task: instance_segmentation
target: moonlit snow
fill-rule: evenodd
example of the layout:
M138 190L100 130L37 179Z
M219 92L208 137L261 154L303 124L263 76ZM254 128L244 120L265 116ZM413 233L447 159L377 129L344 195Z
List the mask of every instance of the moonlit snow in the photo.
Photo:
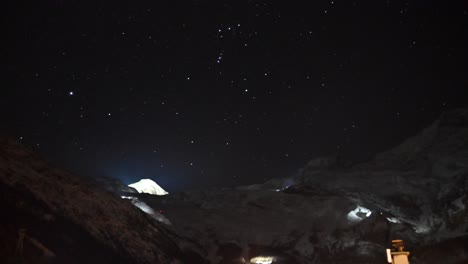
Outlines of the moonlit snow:
M349 212L347 216L348 221L353 224L359 223L361 221L365 218L370 216L372 212L368 209L359 205L357 205L355 209Z
M150 179L142 179L135 183L127 185L137 190L140 193L145 193L155 195L165 195L170 194L167 192L155 182Z
M168 193L163 189L155 182L149 179L142 179L135 183L127 185L130 187L134 188L140 193L145 193L153 195L159 195L157 196L167 195ZM127 199L131 200L132 204L149 215L156 220L164 223L169 225L171 224L169 220L161 214L157 212L152 208L142 201L135 197L129 196L121 196L122 199Z

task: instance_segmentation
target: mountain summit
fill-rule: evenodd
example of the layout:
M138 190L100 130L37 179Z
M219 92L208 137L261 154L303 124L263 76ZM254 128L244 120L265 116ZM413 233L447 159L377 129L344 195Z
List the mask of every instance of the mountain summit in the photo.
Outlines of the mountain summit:
M132 184L127 185L137 190L139 194L140 193L143 193L160 196L170 194L157 184L157 183L150 179L141 179L141 180Z

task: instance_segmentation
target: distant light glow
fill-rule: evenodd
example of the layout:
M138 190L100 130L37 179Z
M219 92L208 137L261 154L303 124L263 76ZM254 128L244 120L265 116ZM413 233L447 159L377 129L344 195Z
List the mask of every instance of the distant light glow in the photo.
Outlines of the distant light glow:
M392 263L393 262L391 254L391 250L390 249L386 249L387 262L390 263Z
M272 264L275 259L274 257L270 256L258 256L253 258L249 261L252 263L259 264Z

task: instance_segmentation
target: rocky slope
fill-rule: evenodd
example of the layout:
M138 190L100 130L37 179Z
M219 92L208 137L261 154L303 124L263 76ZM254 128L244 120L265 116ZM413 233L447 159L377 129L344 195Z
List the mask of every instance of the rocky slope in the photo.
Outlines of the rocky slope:
M345 167L334 159L324 158L312 161L294 178L272 180L264 184L214 191L188 192L161 197L146 196L141 198L155 209L162 210L180 236L195 239L204 250L212 263L243 263L258 255L270 255L276 257L276 263L385 263L385 248L390 246L391 239L404 239L412 255L412 263L468 263L468 108L445 113L428 128L394 148L377 156L369 162Z
M202 259L194 254L182 252L172 238L170 232L160 224L136 208L129 202L81 181L68 173L54 168L39 158L30 150L11 140L0 138L0 203L2 210L2 216L0 222L0 258L2 263L17 263L21 259L26 263L196 263L203 263ZM18 231L24 228L26 230L23 242L18 243Z

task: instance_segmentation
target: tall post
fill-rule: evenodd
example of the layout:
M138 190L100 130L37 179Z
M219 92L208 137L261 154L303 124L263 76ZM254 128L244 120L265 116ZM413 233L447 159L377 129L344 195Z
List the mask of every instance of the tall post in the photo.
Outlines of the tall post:
M24 239L26 233L26 229L24 228L22 228L18 230L18 238L15 253L15 255L20 257L21 258L23 257Z

